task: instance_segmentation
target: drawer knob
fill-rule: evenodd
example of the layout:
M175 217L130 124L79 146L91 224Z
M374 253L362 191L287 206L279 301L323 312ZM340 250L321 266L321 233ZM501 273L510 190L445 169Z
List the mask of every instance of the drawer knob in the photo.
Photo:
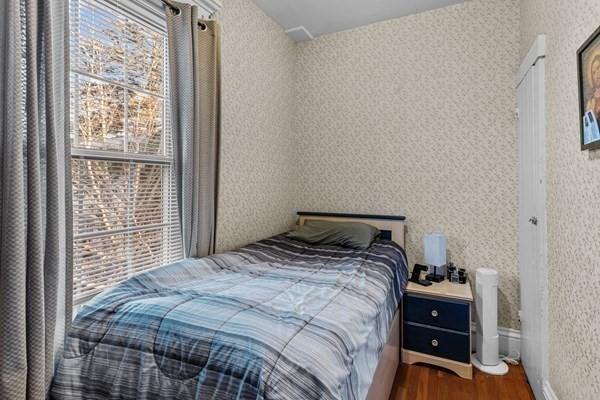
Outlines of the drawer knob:
M439 317L437 316L439 315L437 309L436 311L435 309L431 311L431 316L435 318L435 317Z
M431 343L433 347L437 347L439 343L438 342L436 339L433 339Z

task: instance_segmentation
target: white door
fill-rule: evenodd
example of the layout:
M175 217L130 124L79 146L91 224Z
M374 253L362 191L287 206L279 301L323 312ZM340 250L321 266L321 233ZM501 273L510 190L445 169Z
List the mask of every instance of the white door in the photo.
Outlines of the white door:
M517 85L518 101L519 190L519 214L518 229L521 311L521 359L530 383L537 399L544 399L542 394L544 382L547 378L547 293L546 246L545 169L545 152L544 81L545 77L544 40L543 35L536 42L521 67Z

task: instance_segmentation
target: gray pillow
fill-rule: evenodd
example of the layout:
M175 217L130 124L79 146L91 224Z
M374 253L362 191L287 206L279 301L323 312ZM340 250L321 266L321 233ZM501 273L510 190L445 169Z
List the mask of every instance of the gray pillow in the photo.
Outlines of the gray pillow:
M335 245L357 249L365 249L369 247L373 241L380 233L378 229L370 225L356 222L336 222L320 220L309 220L296 230L289 233L288 236L308 243L314 244Z

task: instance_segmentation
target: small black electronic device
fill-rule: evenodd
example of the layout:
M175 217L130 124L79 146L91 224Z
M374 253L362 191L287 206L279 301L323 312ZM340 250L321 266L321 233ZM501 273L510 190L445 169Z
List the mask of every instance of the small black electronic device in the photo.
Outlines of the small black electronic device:
M410 280L411 281L415 283L419 284L423 286L429 286L433 283L431 281L425 280L420 279L421 272L427 271L428 267L424 265L416 264L415 263Z
M466 284L467 282L467 273L465 269L463 268L459 268L458 273L459 283L462 284Z
M451 283L453 274L456 272L457 268L454 264L454 263L450 262L447 266L446 269L447 275L446 277Z
M438 283L443 281L445 277L444 276L442 273L438 274L437 269L439 267L435 266L434 267L434 272L427 275L426 278L429 282L430 281Z

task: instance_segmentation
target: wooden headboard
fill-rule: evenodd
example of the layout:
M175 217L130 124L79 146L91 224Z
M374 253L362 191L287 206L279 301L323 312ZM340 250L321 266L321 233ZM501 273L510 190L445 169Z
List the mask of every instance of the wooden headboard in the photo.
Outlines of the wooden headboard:
M376 215L358 214L331 213L317 212L298 212L298 225L302 226L306 220L320 220L344 222L361 222L378 228L382 233L385 238L393 241L404 248L405 236L405 216Z

